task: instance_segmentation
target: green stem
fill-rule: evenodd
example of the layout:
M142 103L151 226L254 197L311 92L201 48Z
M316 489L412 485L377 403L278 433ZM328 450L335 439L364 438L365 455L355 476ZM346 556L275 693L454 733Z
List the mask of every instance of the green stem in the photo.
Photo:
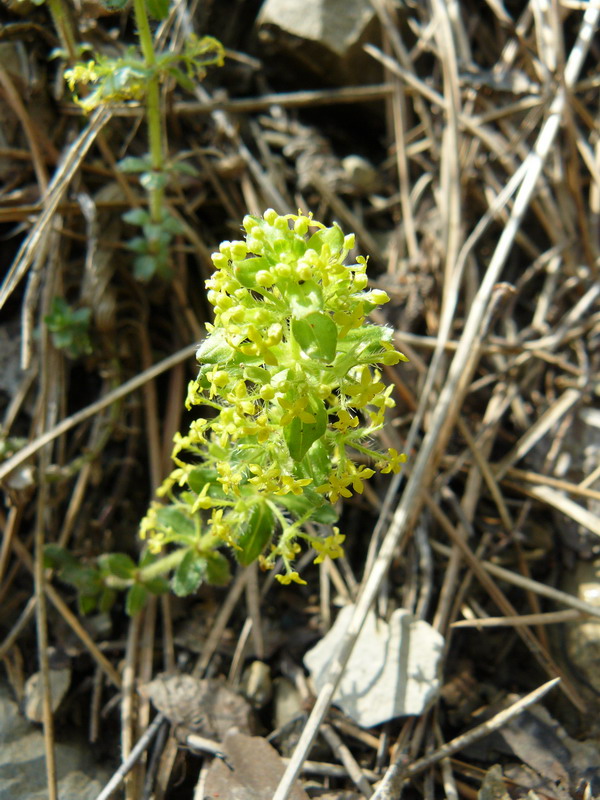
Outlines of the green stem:
M73 65L77 60L77 43L73 28L72 22L63 4L63 0L49 0L48 4L52 19L63 48L65 50L69 64Z
M146 111L149 146L152 170L157 173L163 172L165 164L163 135L161 117L159 76L156 70L157 60L144 0L134 0L134 10L141 50L147 67L153 71L153 75L149 81L146 94ZM164 190L160 187L149 190L150 215L153 223L161 223L163 214Z
M167 573L178 566L190 549L185 547L180 547L162 558L140 569L137 574L138 580L143 583Z

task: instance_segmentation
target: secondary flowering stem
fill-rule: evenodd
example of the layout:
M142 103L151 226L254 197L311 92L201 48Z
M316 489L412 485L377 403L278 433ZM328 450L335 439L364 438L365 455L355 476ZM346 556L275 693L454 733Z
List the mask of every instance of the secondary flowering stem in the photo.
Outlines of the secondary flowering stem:
M165 154L166 146L163 135L160 101L160 75L156 68L156 54L144 0L134 0L133 4L140 45L146 66L152 69L153 75L148 81L145 99L150 158L152 171L158 175L163 172L165 165ZM150 187L149 194L150 215L153 223L160 223L163 217L164 189L159 181L159 185Z

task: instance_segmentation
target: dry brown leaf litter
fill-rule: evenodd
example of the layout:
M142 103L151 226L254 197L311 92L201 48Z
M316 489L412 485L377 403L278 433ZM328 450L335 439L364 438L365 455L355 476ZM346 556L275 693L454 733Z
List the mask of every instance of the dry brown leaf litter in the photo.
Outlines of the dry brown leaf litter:
M69 420L167 355L198 339L207 313L200 286L210 269L209 254L222 238L233 238L246 211L310 209L357 232L361 251L372 254L372 278L393 296L384 313L411 365L385 376L396 383L398 404L385 435L393 445L405 441L412 422L411 464L418 455L487 266L511 214L519 167L529 157L563 80L563 69L582 23L582 7L572 3L435 3L402 9L377 1L383 41L367 48L383 69L380 87L303 92L302 73L283 81L274 63L244 65L245 97L223 96L231 65L194 104L174 96L169 118L171 147L192 152L201 177L184 181L168 199L187 230L175 248L176 277L171 285L140 286L132 280L119 214L142 196L114 167L142 134L130 113L97 114L82 128L66 97L54 102L47 42L35 23L27 29L33 62L47 79L39 84L10 57L4 64L2 109L10 124L0 148L4 185L0 205L5 234L4 320L19 330L24 370L4 389L3 433L33 441L20 464L18 442L3 478L9 501L3 512L4 541L0 555L1 651L16 690L34 670L31 535L35 528L84 556L135 546L135 527L151 492L167 467L172 433L178 429L183 386L194 370L188 356L156 380L144 380L96 412ZM583 744L594 742L597 696L591 664L598 629L590 619L584 645L571 645L577 620L553 624L542 614L564 608L541 594L545 584L596 604L588 574L597 554L600 489L597 404L600 352L598 259L599 173L597 154L597 41L592 46L561 115L561 125L518 227L485 319L474 340L467 384L459 389L441 445L428 466L423 497L379 599L379 611L388 616L398 605L433 623L448 638L443 701L430 713L365 733L365 741L337 730L373 786L400 750L408 764L475 722L474 711L561 673L562 700L555 689L549 708ZM226 675L235 688L248 659L266 659L275 675L297 681L301 656L331 622L338 598L353 599L372 563L398 497L382 513L383 487L343 513L350 544L347 562L324 566L304 593L267 589L263 576L240 576L227 593L203 592L198 601L199 674ZM162 599L133 622L114 612L107 631L98 621L77 621L68 589L55 583L49 587L49 643L71 655L80 681L99 676L86 696L86 713L100 742L121 711L121 754L124 758L151 716L136 688L192 651L178 634L191 609ZM94 355L73 365L35 333L56 293L76 303L94 301ZM515 752L449 762L415 779L418 790L433 798L439 789L473 797L492 761L525 761ZM334 747L326 736L315 753L321 786L350 792L347 766L327 774ZM592 759L569 777L569 791L584 797L585 783L597 780ZM158 764L158 785L166 787L174 763L167 745ZM485 561L520 577L519 587L487 570ZM502 615L511 620L506 627L483 628L477 620ZM142 797L140 774L126 783L127 797ZM58 712L57 731L83 721ZM308 689L297 710L302 723L311 707ZM23 109L15 101L11 83L25 88ZM242 51L251 44L239 34L227 46ZM262 714L265 735L274 726L269 705ZM507 787L518 793L529 787L522 775ZM473 630L451 629L456 620L471 621ZM124 695L101 714L121 683ZM88 21L91 32L103 33L105 23ZM40 483L40 469L53 480Z

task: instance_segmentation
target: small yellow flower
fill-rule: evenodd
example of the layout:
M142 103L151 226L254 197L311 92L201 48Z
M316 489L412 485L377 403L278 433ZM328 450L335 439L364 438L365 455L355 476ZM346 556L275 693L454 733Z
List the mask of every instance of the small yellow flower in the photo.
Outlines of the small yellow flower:
M99 76L96 70L96 62L90 59L86 64L77 64L72 68L65 71L64 76L71 91L74 91L76 84L80 84L85 85L89 83L97 81Z
M360 372L360 377L358 381L352 383L346 384L343 388L344 393L352 399L352 406L358 408L362 408L373 401L373 400L381 391L385 389L384 384L379 381L380 374L376 369L373 374L367 365L363 365Z
M274 562L267 557L261 554L258 558L258 564L261 571L266 571L274 569Z
M353 308L349 311L337 311L333 316L334 320L341 328L339 335L341 339L345 337L350 330L360 327L364 322L365 318L363 302L360 302L355 304Z
M273 432L273 427L268 424L268 417L264 413L252 420L247 421L242 424L239 429L240 436L247 437L256 436L257 442L262 444L270 438Z
M282 475L280 479L280 488L274 493L278 495L284 495L290 493L290 492L298 496L303 493L303 487L309 485L313 480L309 478L303 479L295 479L294 477L287 475Z
M337 429L342 433L345 433L350 428L356 428L359 424L358 417L354 416L354 418L346 409L342 409L337 412L338 418L337 422L333 423L333 427Z
M227 522L227 518L223 520L224 509L222 508L212 510L211 516L208 522L211 534L234 547L235 545L232 539L232 533L230 524Z
M334 472L329 475L328 482L316 488L316 491L321 494L328 494L331 502L335 503L340 496L347 498L350 498L352 495L351 491L346 487L350 481L347 476L340 477Z
M194 502L191 509L192 513L196 513L200 509L209 509L215 505L215 501L207 495L210 487L210 483L206 483L202 489L200 493Z
M208 421L204 419L199 419L192 421L189 430L189 437L192 444L205 444L207 441L205 435L204 435L208 426Z
M264 363L275 367L278 363L277 358L269 348L275 343L273 337L268 337L266 341L254 325L250 324L247 329L247 337L251 343L243 345L239 348L244 355L255 355L259 356L263 359ZM247 316L246 310L244 315Z
M338 527L333 527L333 535L327 537L323 540L311 540L312 547L316 550L318 554L313 563L318 564L323 562L326 557L333 559L343 556L344 552L342 545L346 537L340 533Z
M349 478L349 480L355 492L362 494L364 487L363 480L367 480L375 474L374 470L361 465Z
M160 554L164 545L164 534L160 533L155 533L153 537L149 539L148 546L149 551L154 555Z
M155 530L156 524L156 511L161 505L153 501L145 517L141 520L139 528L139 535L142 540L149 538Z
M238 495L239 491L238 486L242 480L243 476L240 472L235 472L227 462L217 462L217 470L219 474L218 479L222 486L225 493Z
M219 393L219 389L227 385L230 379L229 372L215 368L205 374L211 385L209 397L210 395L211 399L214 395Z
M313 423L316 421L314 415L304 410L308 403L308 397L303 397L291 402L284 398L278 398L279 403L285 411L280 420L280 425L284 426L291 422L294 418L298 418L305 423Z
M286 538L284 533L281 538L276 548L275 548L277 555L282 556L285 562L289 562L296 558L296 557L301 550L301 546L290 537Z
M201 389L196 380L191 380L188 385L187 396L185 402L185 408L189 411L193 405L198 405L202 403L204 398Z
M279 479L281 475L280 469L274 465L265 471L260 465L254 464L249 464L249 471L252 472L254 477L249 478L249 483L253 484L258 491L268 494L276 492L279 488Z
M188 448L191 444L191 439L187 436L182 436L180 432L176 432L173 438L173 448L171 452L171 460L181 466L185 466L185 462L183 462L179 459L177 457L181 450Z
M299 574L295 571L291 571L282 575L280 574L276 575L275 577L278 582L284 585L288 585L293 582L302 585L307 585L307 582L300 578Z
M162 497L167 496L175 484L178 484L180 487L184 485L192 468L192 465L183 465L183 468L174 469L170 474L163 482L156 492L157 496Z
M376 467L384 474L392 472L395 473L400 473L401 465L406 462L407 458L406 454L400 453L394 448L388 448L387 459L376 462Z

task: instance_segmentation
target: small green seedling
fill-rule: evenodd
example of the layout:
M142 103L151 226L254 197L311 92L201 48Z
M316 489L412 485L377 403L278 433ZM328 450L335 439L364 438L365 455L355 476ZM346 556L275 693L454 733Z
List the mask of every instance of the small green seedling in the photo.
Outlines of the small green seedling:
M50 313L43 320L51 333L54 346L59 349L64 350L70 358L75 359L83 355L89 355L93 351L89 335L89 328L92 311L88 308L73 309L64 298L56 297L52 301Z

